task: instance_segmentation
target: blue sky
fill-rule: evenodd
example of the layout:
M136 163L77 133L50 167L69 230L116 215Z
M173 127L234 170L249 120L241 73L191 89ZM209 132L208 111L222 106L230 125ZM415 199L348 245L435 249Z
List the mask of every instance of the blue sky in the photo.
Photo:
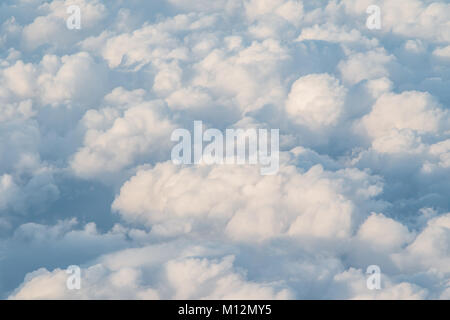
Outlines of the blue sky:
M23 299L49 298L76 299L450 299L450 287L450 4L446 1L414 0L391 1L385 0L313 1L285 0L165 0L150 1L92 0L18 0L0 2L0 298ZM191 130L196 119L207 128L280 129L280 168L276 175L263 176L255 165L174 165L171 160L171 134L177 127ZM81 266L81 290L68 290L66 268L71 265ZM372 265L381 267L381 290L368 290L366 269ZM81 29L67 29L68 6L80 7ZM369 28L367 8L373 4L380 9L380 28Z

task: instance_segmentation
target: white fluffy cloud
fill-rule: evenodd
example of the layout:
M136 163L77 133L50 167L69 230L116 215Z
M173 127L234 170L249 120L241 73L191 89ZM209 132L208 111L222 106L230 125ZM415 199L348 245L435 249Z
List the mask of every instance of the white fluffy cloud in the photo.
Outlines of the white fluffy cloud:
M382 96L378 99L370 113L362 119L362 124L366 129L369 135L373 137L378 137L386 135L394 129L400 130L405 129L409 129L419 133L436 133L446 129L449 125L448 118L448 111L442 110L430 94L419 92L404 92L400 94L394 94L390 93Z
M301 124L313 129L317 130L336 125L343 112L346 94L346 89L340 85L339 80L327 74L311 74L296 80L293 84L286 103L286 110L294 122Z
M338 67L342 74L343 79L351 84L355 84L363 80L371 80L389 76L390 68L394 59L394 57L387 54L384 49L378 49L365 53L356 52L354 53L350 53L347 60L341 62Z
M175 128L174 124L162 113L163 105L160 101L144 101L138 96L136 102L132 101L123 108L108 107L101 110L88 110L81 121L86 130L83 147L75 154L70 165L77 175L88 177L115 172L134 164L137 159L153 156L161 156L169 150L168 145L161 142L170 140L170 134ZM107 99L112 100L113 96L123 94L123 89L118 88L109 95Z
M449 299L450 124L449 5L446 1L418 0L390 1L353 0L345 1L243 0L196 1L166 0L155 1L17 0L2 4L0 32L0 260L0 298L129 299L229 299L244 298L267 299ZM261 177L258 166L177 166L170 162L171 134L176 127L191 130L193 120L201 120L206 128L271 128L280 130L280 167L277 175ZM82 267L82 290L67 291L65 267L75 263ZM369 290L366 285L368 265L379 265L382 273L382 290ZM68 5L81 6L81 30L69 30L66 25ZM374 4L381 8L381 30L366 28L367 6Z
M42 3L37 9L38 15L33 22L24 27L22 33L22 38L25 45L30 50L35 49L45 44L64 46L69 46L78 38L76 33L70 31L66 26L66 21L70 15L67 11L68 7L74 5L78 6L82 15L82 23L83 29L91 29L105 17L106 13L106 9L101 0L88 1L84 0L54 0L56 1Z
M52 272L42 269L27 275L25 282L10 298L15 299L115 299L119 298L126 299L286 299L292 297L292 292L276 283L259 283L246 280L244 275L236 269L233 264L234 256L230 255L219 258L196 258L198 254L208 254L209 249L200 247L189 247L181 249L173 244L148 246L137 249L130 249L107 255L101 258L97 263L82 270L81 291L68 291L66 285L67 273L63 270L57 269ZM42 284L46 289L42 290Z
M366 242L368 246L372 246L378 250L385 250L389 251L401 249L404 245L409 243L413 238L413 234L402 224L390 218L385 217L383 214L372 214L361 226L358 231L357 236L358 240Z
M277 176L260 176L256 167L240 167L228 166L189 168L178 168L170 163L163 163L150 170L141 170L129 182L125 183L113 204L113 209L119 211L124 218L133 222L141 222L154 226L153 231L168 235L172 233L195 233L217 235L223 232L225 236L237 241L254 242L283 236L292 237L308 237L328 239L345 239L351 235L356 223L361 220L371 207L376 208L377 203L369 200L382 192L382 184L379 179L359 170L346 170L335 172L327 172L319 165L314 167L303 173L290 164L282 165ZM358 206L363 198L368 207Z
M405 252L400 253L395 256L396 263L405 269L434 269L443 274L448 274L450 271L449 247L450 227L450 214L446 214L439 217L431 219L428 223L426 227L406 249Z
M400 36L414 38L421 38L433 42L450 42L449 22L447 17L450 10L450 5L444 1L407 0L402 2L395 2L387 0L380 0L375 3L381 7L382 23L382 32L391 32ZM353 15L357 15L365 12L366 8L374 4L371 0L352 0L341 2L345 6L345 10Z
M93 101L93 99L103 92L106 70L96 63L88 53L84 52L80 52L73 55L68 55L60 57L55 55L44 55L39 64L25 63L21 60L18 60L5 66L5 68L0 69L0 80L3 86L3 92L2 96L6 99L11 99L25 102L30 99L42 105L58 105L64 103L82 104Z

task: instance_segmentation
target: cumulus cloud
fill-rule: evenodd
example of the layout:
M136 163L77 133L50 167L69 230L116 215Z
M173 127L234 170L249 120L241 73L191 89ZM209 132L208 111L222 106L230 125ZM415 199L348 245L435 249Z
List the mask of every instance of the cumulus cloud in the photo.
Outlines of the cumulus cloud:
M82 289L74 292L68 291L66 287L67 273L63 270L57 269L51 272L41 269L27 275L25 283L10 296L11 299L115 299L119 298L126 299L286 299L291 297L291 292L276 283L259 283L246 280L244 275L233 266L234 256L230 255L219 258L196 258L195 254L208 254L209 249L200 247L190 247L179 250L172 244L147 246L137 249L130 249L103 256L98 263L82 269ZM45 284L46 289L39 288Z
M449 109L450 4L445 1L417 0L391 1L352 0L346 1L240 0L199 1L163 0L151 1L21 0L2 3L0 33L0 250L0 298L23 299L50 298L85 299L449 299L450 124ZM280 129L280 165L277 175L261 177L258 165L174 165L170 160L172 131L177 128L192 130L194 120L201 120L206 128ZM67 266L81 266L82 290L67 290ZM382 273L381 290L370 290L366 283L369 265L378 265ZM66 26L69 5L80 6L81 30L70 30ZM366 28L368 5L380 6L381 29Z
M414 235L402 224L390 218L385 217L383 214L372 214L361 226L358 231L357 236L359 240L367 242L367 245L372 246L376 249L381 251L385 250L389 251L400 250L404 245L409 243L413 239Z
M124 218L133 222L142 222L156 227L151 232L162 232L164 236L173 233L207 233L213 235L223 233L227 237L237 241L260 241L284 236L291 237L335 238L340 239L349 237L353 232L355 224L363 219L370 209L383 205L370 200L382 191L382 184L379 178L358 170L345 170L334 172L326 172L319 164L304 172L299 171L292 165L282 165L277 176L260 176L257 168L221 166L217 167L179 168L170 163L159 164L150 170L141 170L124 185L113 204L113 209L119 211ZM228 194L225 199L217 194ZM357 205L364 198L365 204Z
M448 125L448 112L439 107L433 97L426 93L416 92L404 92L400 94L387 94L380 97L375 104L370 114L369 114L362 119L362 123L370 136L376 137L385 135L393 129L401 130L404 129L409 129L419 133L436 133L446 129Z
M366 53L357 52L348 54L348 59L339 63L338 67L342 74L343 79L351 84L355 84L363 80L371 80L384 77L388 77L394 57L387 55L384 49L377 49L374 51L370 51Z
M346 89L340 85L339 81L333 77L327 74L311 74L296 80L293 84L286 103L286 108L288 113L294 121L316 130L335 125L341 116L345 101L346 93Z
M108 107L99 111L95 110L88 110L81 121L86 131L84 145L74 156L70 165L77 175L88 177L114 172L135 164L136 158L143 158L150 155L155 157L164 155L164 151L168 152L168 144L164 145L161 141L167 141L175 127L173 123L160 111L165 106L159 101L141 101L138 96L138 103L126 106L124 110L120 108ZM120 88L112 92L108 99L112 100L112 95L123 93Z
M41 105L59 105L65 103L84 104L88 102L92 102L98 95L103 93L106 71L101 65L97 64L89 54L85 52L80 52L73 55L66 55L61 57L51 54L43 56L39 64L25 63L21 60L17 60L14 64L10 63L0 70L0 80L4 87L4 91L3 95L5 99L17 100L23 103L31 99Z
M82 14L83 29L91 29L105 17L106 13L106 8L102 2L98 0L93 1L79 0L57 0L50 2L44 2L36 8L37 16L33 22L23 27L22 36L22 40L27 49L32 50L46 44L62 46L69 46L80 37L75 34L66 28L66 21L70 15L67 11L68 7L75 5L79 7Z
M406 249L405 251L395 256L396 262L404 268L423 269L432 268L447 275L449 271L450 262L448 254L449 253L450 221L450 214L446 214L429 220L426 227Z

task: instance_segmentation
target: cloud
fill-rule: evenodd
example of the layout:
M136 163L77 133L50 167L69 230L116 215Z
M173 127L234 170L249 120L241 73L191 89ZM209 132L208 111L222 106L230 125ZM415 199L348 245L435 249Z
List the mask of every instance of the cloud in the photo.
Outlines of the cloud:
M400 250L405 245L411 242L414 236L404 225L390 218L385 217L383 214L372 214L360 227L357 234L358 240L365 242L370 246L372 246L378 250L391 252L394 250Z
M426 227L406 249L405 251L395 256L396 263L406 269L414 269L431 268L448 275L450 262L448 255L449 251L450 223L450 214L445 214L443 215L432 219L428 222Z
M369 135L377 137L384 135L393 129L401 130L406 129L414 130L419 133L435 133L445 129L447 125L448 113L446 110L442 110L430 94L421 92L404 92L400 94L387 94L380 97L375 104L370 114L369 114L362 119L362 124L366 129Z
M346 93L346 89L340 85L339 81L333 77L327 74L311 74L296 80L293 84L286 103L286 109L288 113L295 122L306 126L315 130L319 130L325 127L329 127L337 124L342 113L345 101Z
M444 1L415 0L389 1L350 0L346 1L240 0L197 1L163 0L148 1L22 0L4 2L0 11L0 136L0 298L127 299L449 299L450 143L449 4ZM201 120L206 128L280 129L280 167L277 175L261 177L258 165L174 165L170 160L174 128L192 129L194 120ZM82 290L68 291L66 268L74 263L82 268ZM66 27L67 7L73 4L81 6L81 30L70 30ZM376 264L381 268L382 290L367 289L367 266ZM367 29L367 6L375 4L381 8L381 29Z
M450 34L448 30L449 21L446 17L450 9L449 4L442 1L433 1L409 0L399 3L386 0L376 1L381 8L382 24L381 32L391 32L397 35L408 38L422 38L432 42L445 42L450 40ZM366 8L374 2L369 0L353 0L346 2L342 2L347 12L353 15L357 15L365 12Z
M331 24L326 24L322 25L316 24L314 26L305 28L302 30L300 35L295 41L304 41L308 40L325 41L333 43L345 44L347 46L351 44L360 46L363 45L370 47L376 47L378 44L378 40L375 38L370 39L362 35L360 31L356 29L347 30L338 26Z
M382 182L377 178L357 170L345 170L334 172L327 172L319 165L312 167L306 172L298 172L294 166L287 164L281 166L280 171L277 176L260 176L257 168L232 166L202 166L198 168L179 168L170 163L162 163L149 170L141 170L124 185L112 206L127 220L138 223L142 222L154 227L152 232L160 232L164 235L195 233L217 235L222 234L236 241L252 242L281 237L304 237L345 239L351 235L354 225L364 217L364 211L354 210L361 199L365 199L370 206L377 207L376 201L370 204L370 199L382 192ZM217 194L228 194L226 199L215 196Z
M100 0L89 1L83 0L57 0L50 2L45 2L38 6L37 11L38 16L28 25L24 26L22 34L22 40L27 49L33 50L45 44L64 46L68 46L78 39L76 33L70 31L66 26L66 21L70 15L67 11L67 8L72 5L78 6L82 15L82 19L83 29L91 29L101 21L106 16L106 8Z
M71 162L71 167L78 176L88 177L111 173L125 168L134 164L136 160L151 156L155 157L159 152L160 157L169 150L167 145L163 145L160 141L167 141L175 127L173 123L163 114L164 105L159 101L142 101L139 92L127 93L119 88L114 91L107 97L110 101L116 93L124 93L130 95L137 94L138 103L125 106L125 110L118 108L105 108L99 111L95 110L88 110L82 120L85 130L84 146L75 154Z
M89 54L85 52L80 52L73 55L68 55L60 57L55 55L44 55L39 64L25 63L21 60L16 61L13 65L9 65L0 70L0 80L4 86L4 98L22 101L32 100L41 105L52 105L56 106L65 103L75 102L79 104L84 104L88 102L92 102L98 95L103 93L106 71L101 65L97 64Z
M384 49L376 49L376 50L365 53L358 52L349 54L349 56L347 60L341 62L338 66L339 69L342 74L343 79L351 84L356 84L363 80L371 80L384 77L388 77L392 63L395 57L387 55Z
M433 51L433 55L439 57L437 58L447 59L447 61L450 57L450 46L445 46L447 47L442 47L438 48Z
M427 291L413 284L405 282L397 283L391 283L389 280L385 281L385 288L381 291L368 291L365 283L366 278L360 270L351 269L335 276L333 283L331 286L329 299L330 298L344 297L345 299L362 300L421 300L427 298Z
M172 245L155 245L136 249L130 249L104 256L98 263L82 269L81 291L71 291L67 289L66 284L67 275L65 270L57 269L51 272L41 269L27 275L24 284L8 298L13 299L115 299L119 297L123 299L285 299L291 296L290 291L274 283L259 283L246 280L244 275L233 267L234 256L225 256L221 258L197 258L191 255L196 253L205 252L205 248L197 247L183 248L177 258L173 253L178 250ZM45 284L46 290L39 288ZM162 250L170 250L169 254Z

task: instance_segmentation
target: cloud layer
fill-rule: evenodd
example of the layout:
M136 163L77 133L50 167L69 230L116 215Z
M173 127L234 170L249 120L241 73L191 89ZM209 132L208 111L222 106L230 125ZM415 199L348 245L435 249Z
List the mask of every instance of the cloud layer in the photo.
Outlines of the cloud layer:
M436 0L373 1L365 0L316 2L293 0L148 1L10 0L0 4L0 298L23 299L50 298L87 299L450 299L450 29L450 3ZM172 131L177 128L192 130L194 120L201 120L206 128L280 128L280 167L277 175L262 176L257 165L174 165L170 160ZM67 266L81 266L82 290L67 290ZM382 272L382 290L368 290L366 269L377 264ZM381 30L366 28L367 7L374 4L381 8ZM81 7L81 30L70 30L65 26L70 4Z

